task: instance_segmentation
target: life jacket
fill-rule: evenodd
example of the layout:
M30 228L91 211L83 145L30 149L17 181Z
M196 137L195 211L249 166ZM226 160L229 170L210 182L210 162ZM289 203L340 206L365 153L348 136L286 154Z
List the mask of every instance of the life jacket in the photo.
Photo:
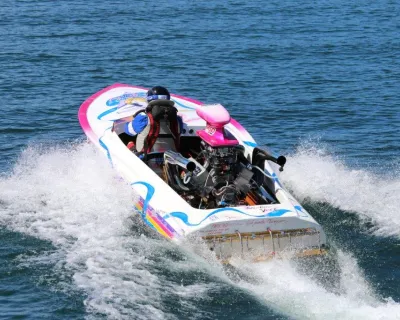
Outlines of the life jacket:
M177 109L173 106L174 102L170 100L155 100L150 102L145 111L146 114L149 120L147 126L142 132L137 135L136 144L137 151L146 155L151 152L163 152L167 150L179 151L179 139L180 133L179 118L177 115Z

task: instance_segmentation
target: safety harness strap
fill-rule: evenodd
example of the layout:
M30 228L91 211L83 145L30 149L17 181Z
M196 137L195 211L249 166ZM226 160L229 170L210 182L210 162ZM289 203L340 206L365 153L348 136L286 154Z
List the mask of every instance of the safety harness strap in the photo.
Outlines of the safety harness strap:
M151 151L156 141L160 134L160 120L165 120L168 124L168 128L171 133L175 146L176 150L179 150L179 137L180 133L178 120L177 117L177 109L170 105L158 105L154 104L147 107L146 112L149 120L150 130L144 142L144 146L141 152L146 155ZM165 137L164 132L161 136Z
M148 117L150 124L150 130L148 135L145 141L144 147L142 152L146 153L145 154L149 153L154 145L155 142L158 137L160 129L160 125L159 121L155 121L152 114L148 112Z

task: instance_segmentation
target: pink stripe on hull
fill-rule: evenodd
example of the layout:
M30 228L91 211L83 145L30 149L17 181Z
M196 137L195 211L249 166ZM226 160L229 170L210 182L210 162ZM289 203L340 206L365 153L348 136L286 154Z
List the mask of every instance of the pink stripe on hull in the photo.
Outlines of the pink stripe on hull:
M242 133L248 134L249 135L248 131L238 122L235 119L231 118L230 123L237 129Z

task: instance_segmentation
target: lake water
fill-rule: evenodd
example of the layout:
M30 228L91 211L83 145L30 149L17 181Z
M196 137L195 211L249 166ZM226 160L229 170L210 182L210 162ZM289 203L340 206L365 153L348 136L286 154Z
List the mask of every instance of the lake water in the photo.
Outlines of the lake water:
M0 126L0 319L400 319L400 5L398 1L225 1L194 1L172 0L161 2L111 0L86 1L8 0L0 7L0 97L3 102ZM78 107L89 96L107 86L117 82L150 87L163 84L172 92L208 103L221 102L248 130L260 144L288 157L288 163L280 178L323 227L336 254L336 268L324 265L318 277L285 260L267 264L249 265L240 262L235 266L243 276L234 277L217 263L206 262L189 249L185 250L147 231L131 210L132 196L130 188L118 182L104 157L87 143L77 120ZM339 269L340 277L323 282Z

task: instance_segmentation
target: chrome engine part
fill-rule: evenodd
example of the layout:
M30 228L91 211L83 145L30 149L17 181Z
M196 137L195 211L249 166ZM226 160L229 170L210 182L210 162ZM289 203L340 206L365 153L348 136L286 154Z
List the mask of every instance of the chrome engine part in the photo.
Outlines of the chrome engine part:
M214 187L217 188L232 183L237 173L238 160L238 149L235 147L212 147L202 142L204 149L203 149L205 160L205 165L204 165L209 172Z
M170 182L178 191L182 191L182 196L186 198L193 206L200 207L221 207L231 205L238 205L245 196L252 188L252 180L253 172L240 161L243 150L243 146L232 146L213 147L202 141L201 144L202 149L195 160L193 157L187 158L178 153L170 151L165 152L164 159L167 166L167 175ZM171 168L172 164L176 168Z

